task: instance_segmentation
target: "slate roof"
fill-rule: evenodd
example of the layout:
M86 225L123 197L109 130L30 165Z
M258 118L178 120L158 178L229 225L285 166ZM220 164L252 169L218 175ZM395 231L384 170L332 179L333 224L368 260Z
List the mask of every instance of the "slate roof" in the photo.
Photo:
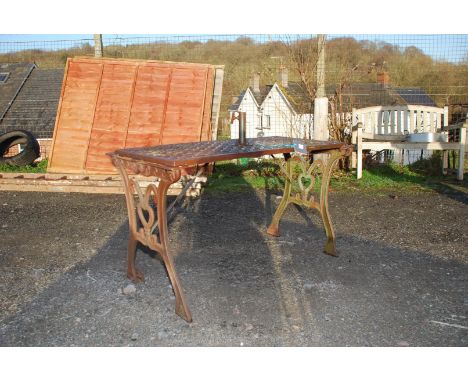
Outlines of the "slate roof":
M402 98L403 98L406 104L412 104L430 106L437 106L431 97L425 93L422 89L418 88L395 88L391 89L396 93Z
M372 106L386 105L390 106L395 105L406 105L406 102L391 91L390 88L378 83L352 83L343 90L342 97L343 98L342 103L345 107L353 108L360 108ZM330 85L326 87L327 96L330 98L334 96L337 88L337 85Z
M297 82L289 82L287 88L279 87L282 91L295 111L300 114L309 114L313 113L314 107L314 102L302 84Z
M0 73L9 73L8 78L5 83L0 83L0 118L8 108L10 103L13 99L15 95L22 83L26 78L29 73L34 67L36 65L29 63L2 63L0 66Z
M64 69L42 69L35 67L21 89L8 111L0 122L0 133L20 129L24 129L32 132L36 138L52 138L55 120L64 72ZM0 93L2 98L12 97L11 91L5 92L0 84ZM18 82L19 75L11 75L7 82L11 80Z
M421 88L398 88L388 87L378 83L354 83L344 89L343 96L343 105L351 107L360 108L371 106L386 105L404 105L413 104L429 106L437 106L433 100ZM297 113L302 114L313 113L313 102L304 88L299 82L289 82L287 88L280 87L286 97ZM273 85L260 87L260 93L253 93L259 105L263 102ZM337 88L336 85L327 85L326 92L328 98L333 97ZM237 110L244 93L243 91L237 101L230 106L229 110Z

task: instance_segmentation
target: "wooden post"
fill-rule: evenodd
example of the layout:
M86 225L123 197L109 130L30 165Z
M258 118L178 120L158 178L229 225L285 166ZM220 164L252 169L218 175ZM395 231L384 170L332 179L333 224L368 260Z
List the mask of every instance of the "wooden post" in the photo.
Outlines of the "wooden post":
M103 57L104 51L103 52L102 34L94 34L95 50L95 57Z
M216 141L218 133L218 122L219 118L221 101L222 93L222 87L224 75L224 66L216 66L215 70L215 74L213 96L212 108L211 123L211 132L212 134L211 139Z
M448 168L450 168L449 155L449 151L447 150L442 150L442 173L443 175L447 175L448 171ZM441 134L445 135L447 139L447 143L448 141L448 131L443 131Z
M362 177L362 156L363 158L362 151L362 137L363 131L362 124L358 124L357 133L357 179L361 179Z
M465 123L460 129L460 140L459 159L459 163L457 175L457 179L459 180L463 180L464 172L464 163L465 151L466 139L466 135L468 124L468 123Z
M352 108L351 126L352 132L351 143L355 146L352 153L351 158L351 168L356 168L357 161L356 154L357 133L357 132L354 128L354 123L356 122L357 124L356 116L357 118L356 112L356 108Z

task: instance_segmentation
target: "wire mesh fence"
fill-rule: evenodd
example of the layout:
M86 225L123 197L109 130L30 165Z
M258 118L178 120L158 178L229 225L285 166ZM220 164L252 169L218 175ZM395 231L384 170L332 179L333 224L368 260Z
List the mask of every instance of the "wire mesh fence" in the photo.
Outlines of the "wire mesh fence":
M317 93L317 63L321 49L325 50L325 91L330 103L331 123L347 125L352 108L390 104L397 105L418 104L442 107L449 106L449 121L454 122L464 119L468 110L468 35L327 35L323 46L316 35L193 35L103 36L103 57L147 59L206 63L224 65L225 69L219 131L220 136L236 136L235 128L231 134L230 113L237 110L246 111L249 115L248 126L251 136L281 134L311 136L313 132L313 103ZM6 63L35 63L38 70L63 70L67 57L94 55L94 40L90 34L89 38L21 42L9 41L7 35L0 38L0 72L7 72ZM24 112L38 106L24 98L23 103L23 118L36 119L39 124L42 116ZM48 100L51 108L57 105L49 100L60 97L55 89L54 94L42 92L44 100ZM7 113L0 124L6 124L13 116ZM16 126L21 125L21 113L16 112ZM51 134L50 127L43 135Z

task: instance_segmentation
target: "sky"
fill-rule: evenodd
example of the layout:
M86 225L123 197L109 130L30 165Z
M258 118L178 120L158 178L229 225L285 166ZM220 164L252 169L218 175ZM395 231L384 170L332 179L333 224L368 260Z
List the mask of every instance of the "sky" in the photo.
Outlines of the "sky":
M326 37L329 39L336 37L352 37L359 40L381 41L397 45L403 48L410 46L415 46L435 59L443 59L454 62L459 62L468 57L468 34L371 34L333 34ZM46 46L52 49L58 49L72 45L67 41L76 41L89 39L92 45L93 35L89 34L0 34L0 53L28 48L41 48L41 44L47 42ZM184 35L128 34L104 34L103 38L113 39L118 38L133 38L140 37L160 39L162 38L166 41L171 41L171 37L174 37L174 41L180 41L180 36L187 36L188 39L195 39L199 36L202 40L206 40L211 35L189 34ZM254 39L260 39L264 41L268 36L273 39L281 35L257 35L250 35ZM222 40L235 40L239 35L223 35L213 34L213 36L222 36Z

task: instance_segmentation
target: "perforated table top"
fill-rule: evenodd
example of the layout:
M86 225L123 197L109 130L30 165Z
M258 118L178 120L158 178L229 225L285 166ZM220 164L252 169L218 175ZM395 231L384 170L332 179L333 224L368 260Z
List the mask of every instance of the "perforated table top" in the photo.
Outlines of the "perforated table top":
M225 160L235 159L245 157L259 157L265 155L291 153L296 151L299 147L301 152L306 152L313 153L335 149L339 149L347 144L342 142L310 140L282 137L247 138L247 145L240 146L237 139L222 141L207 141L188 143L161 145L157 146L134 148L129 148L118 150L109 155L117 155L122 158L126 159L143 161L162 165L166 167L185 167Z

